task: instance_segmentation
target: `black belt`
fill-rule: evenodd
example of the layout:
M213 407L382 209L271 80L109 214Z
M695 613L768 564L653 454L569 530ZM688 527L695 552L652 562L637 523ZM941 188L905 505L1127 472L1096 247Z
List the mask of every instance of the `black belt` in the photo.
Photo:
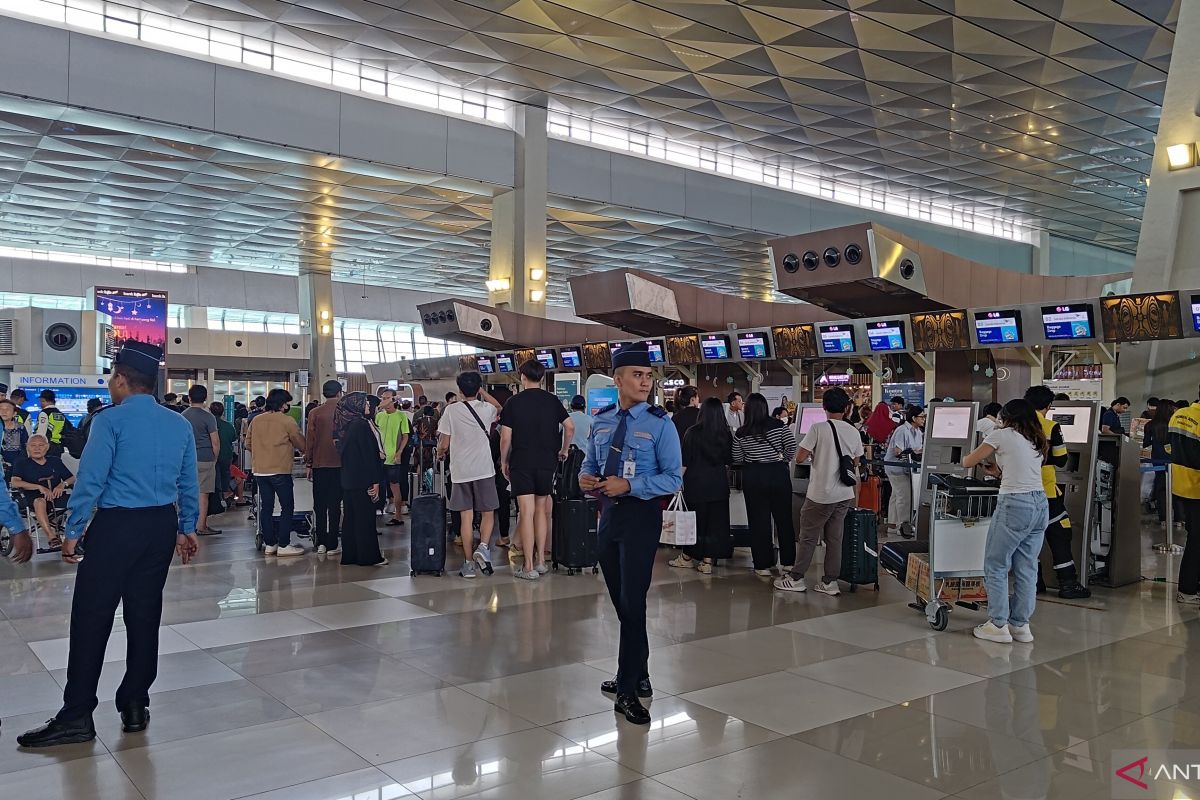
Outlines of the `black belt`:
M172 503L163 505L146 507L100 507L98 511L112 511L128 513L129 512L153 512L170 510L174 511L175 507Z

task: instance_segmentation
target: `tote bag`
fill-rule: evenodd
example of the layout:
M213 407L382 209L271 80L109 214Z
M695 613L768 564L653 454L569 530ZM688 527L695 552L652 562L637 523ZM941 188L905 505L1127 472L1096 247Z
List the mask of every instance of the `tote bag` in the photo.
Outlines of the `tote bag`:
M686 546L695 545L697 541L697 529L695 512L687 510L681 490L675 494L663 515L660 543L677 546Z

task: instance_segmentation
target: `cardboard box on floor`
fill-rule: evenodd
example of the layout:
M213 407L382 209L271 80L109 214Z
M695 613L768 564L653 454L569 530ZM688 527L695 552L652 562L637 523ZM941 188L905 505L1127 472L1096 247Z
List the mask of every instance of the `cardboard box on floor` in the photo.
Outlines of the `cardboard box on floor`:
M951 602L959 600L966 602L984 602L987 598L983 578L951 578L942 580L941 595L939 599ZM905 584L907 588L926 600L930 599L930 571L927 553L910 553L908 558Z

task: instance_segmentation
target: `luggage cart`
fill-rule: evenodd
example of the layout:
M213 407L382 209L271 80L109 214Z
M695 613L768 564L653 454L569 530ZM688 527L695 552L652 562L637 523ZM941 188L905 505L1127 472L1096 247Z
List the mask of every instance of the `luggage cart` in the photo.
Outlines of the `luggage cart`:
M946 630L953 605L960 605L975 611L981 607L981 602L961 600L961 586L956 597L948 597L945 581L952 578L978 578L984 575L985 549L991 519L996 507L998 488L993 486L969 485L947 486L935 477L934 481L943 484L934 487L933 500L929 531L929 599L916 594L916 601L909 606L923 613L932 628L938 631Z
M292 531L298 539L311 539L314 520L314 505L312 481L303 477L293 477L293 492L294 502L292 526ZM255 545L257 550L262 551L265 546L260 527L256 526ZM277 524L282 524L281 517L281 510L276 499L276 506L273 516L273 520ZM253 515L251 519L257 518Z

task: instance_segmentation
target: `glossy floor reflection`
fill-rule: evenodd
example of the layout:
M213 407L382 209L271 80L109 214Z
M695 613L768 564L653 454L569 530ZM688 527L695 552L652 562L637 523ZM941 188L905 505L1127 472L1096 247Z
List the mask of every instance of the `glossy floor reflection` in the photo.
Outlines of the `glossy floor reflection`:
M661 551L647 603L655 698L650 727L635 727L618 718L597 686L615 667L618 628L601 576L553 574L535 584L515 580L506 564L488 578L408 576L407 535L385 528L381 545L393 563L384 569L345 567L326 557L267 560L256 552L244 515L230 514L214 522L227 533L205 540L198 563L172 568L165 592L160 664L148 732L125 735L110 702L124 666L124 627L118 615L101 682L96 742L51 750L21 751L14 736L55 713L66 674L72 570L48 555L23 568L0 562L0 798L357 800L484 798L620 800L727 800L731 798L849 797L1069 800L1109 796L1114 749L1200 748L1200 679L1191 672L1200 655L1200 611L1176 606L1172 581L1179 560L1146 552L1147 581L1075 604L1044 598L1034 618L1035 643L1009 646L977 641L969 633L983 616L958 608L946 632L933 633L896 582L839 596L779 594L751 573L745 552L710 576L669 567ZM1171 785L1148 796L1197 797L1200 787Z

